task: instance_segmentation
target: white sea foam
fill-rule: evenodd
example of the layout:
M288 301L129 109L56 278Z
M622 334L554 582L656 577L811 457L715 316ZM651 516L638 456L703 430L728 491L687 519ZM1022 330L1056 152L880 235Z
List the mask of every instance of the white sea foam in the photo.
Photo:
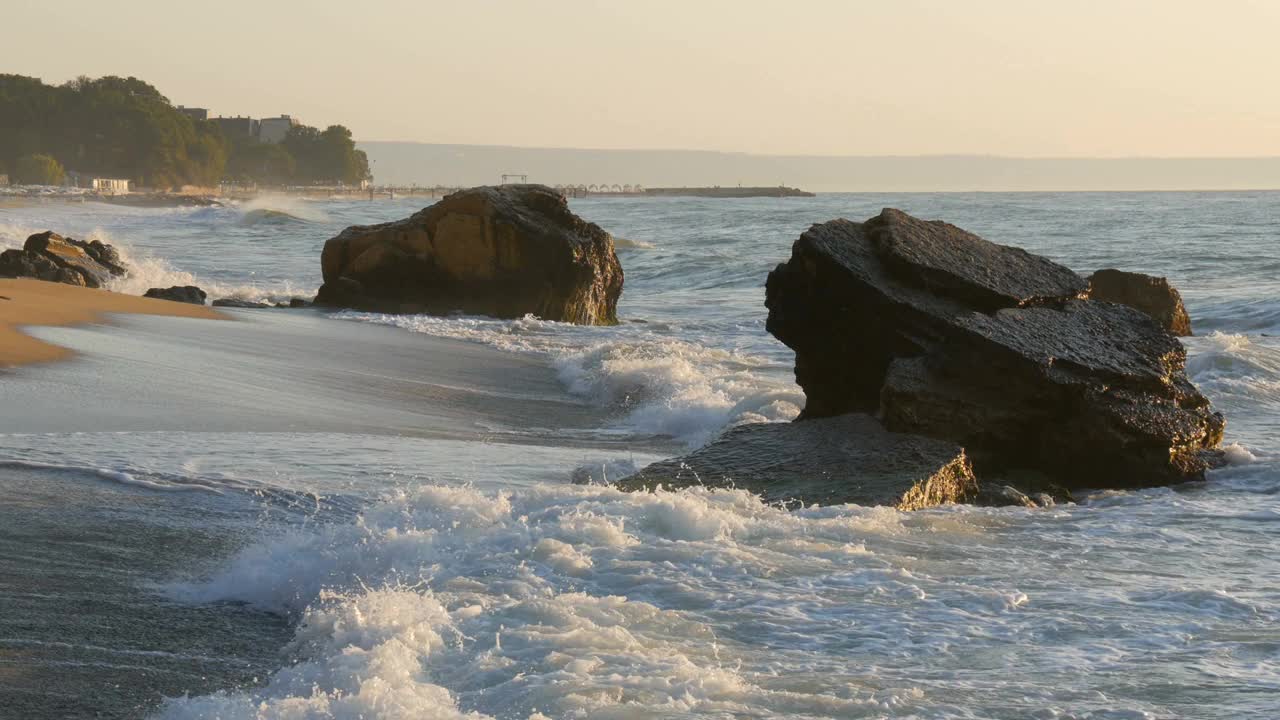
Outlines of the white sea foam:
M210 300L226 298L269 303L286 302L294 297L312 298L317 288L301 286L289 281L259 284L227 284L211 280L175 266L169 259L137 251L125 240L111 235L99 228L75 237L88 241L97 240L115 247L128 271L126 275L110 280L106 289L124 294L143 295L149 288L195 285L206 291ZM23 247L27 237L41 231L31 227L13 224L0 224L0 250Z
M356 522L274 535L248 547L207 579L171 584L165 592L182 603L239 602L293 617L298 623L286 666L258 686L165 702L164 718L500 717L640 718L655 717L986 717L1003 710L1020 717L1165 717L1169 709L1092 681L1132 655L1186 657L1188 636L1210 636L1232 626L1266 627L1276 616L1275 603L1256 593L1218 588L1202 573L1136 588L1083 555L1134 551L1134 544L1178 539L1106 516L1180 502L1173 492L1130 506L1079 506L1036 515L1014 510L963 508L916 513L850 506L784 511L740 490L625 493L601 486L546 485L499 492L430 485L397 493L367 510ZM1067 554L1047 568L1037 541ZM1025 667L1066 668L1073 673L1025 673Z
M1231 465L1249 465L1258 462L1258 457L1246 447L1238 443L1230 443L1223 446L1226 462Z
M275 194L265 194L243 202L238 202L231 205L241 214L241 223L246 225L297 222L319 223L328 221L329 217L320 204L299 197Z
M735 354L677 340L603 342L582 351L566 351L553 360L561 378L572 393L591 399L599 404L625 410L624 426L639 433L667 435L681 439L693 447L702 444L723 427L744 422L769 422L793 420L803 405L803 394L797 389L766 380L759 375L759 363Z
M813 660L808 651L782 650L767 660L749 649L752 641L810 631L817 647L844 641L818 633L835 606L869 602L865 621L874 623L885 607L926 603L932 593L912 571L890 565L866 549L870 538L892 538L903 531L897 511L854 508L788 514L740 491L626 494L602 487L549 486L492 494L466 488L427 486L396 496L368 510L357 524L286 534L250 547L208 581L173 585L168 592L184 602L238 601L299 618L298 632L288 652L299 661L275 673L263 688L167 701L161 715L170 718L460 717L529 717L539 711L554 717L650 717L663 714L848 716L923 698L912 684L869 692L855 688L793 682L785 673ZM1021 592L973 587L951 599L961 608L936 607L940 615L989 616L1015 612L1030 601ZM740 636L737 593L750 581L753 610L763 621L749 637ZM903 638L874 640L887 651L910 640Z
M614 236L613 238L616 249L656 249L656 245L648 241L631 239Z
M337 318L390 325L416 332L488 344L505 350L545 355L571 393L619 411L618 426L637 433L674 436L692 446L701 445L721 429L738 423L786 421L793 419L804 405L803 393L789 382L789 373L750 355L708 347L698 342L664 336L640 323L602 329L541 320L532 316L511 320L458 316L449 317L342 312Z

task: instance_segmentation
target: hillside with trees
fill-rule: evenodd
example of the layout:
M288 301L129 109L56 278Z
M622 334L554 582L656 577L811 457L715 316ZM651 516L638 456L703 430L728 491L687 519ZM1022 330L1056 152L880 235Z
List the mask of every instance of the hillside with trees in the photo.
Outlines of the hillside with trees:
M281 144L271 145L252 138L227 139L214 121L194 119L175 108L154 86L136 78L105 77L94 79L84 77L55 86L27 76L0 74L0 173L60 181L62 169L87 175L126 178L141 186L165 189L186 185L211 186L228 179L276 185L297 184L357 183L368 177L368 162L363 152L356 150L350 131L338 124L322 131L308 126L295 126Z

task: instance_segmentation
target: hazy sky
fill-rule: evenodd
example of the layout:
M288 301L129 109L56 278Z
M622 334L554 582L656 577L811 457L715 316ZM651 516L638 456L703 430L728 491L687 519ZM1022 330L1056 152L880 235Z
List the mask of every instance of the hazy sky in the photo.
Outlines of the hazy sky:
M346 123L359 139L561 147L703 149L782 154L914 154L975 153L1026 156L1280 156L1280 0L974 0L970 1L860 0L548 0L348 1L176 3L171 0L7 0L0 31L4 70L61 82L80 74L136 75L157 85L174 103L208 107L216 114L295 115L310 124Z

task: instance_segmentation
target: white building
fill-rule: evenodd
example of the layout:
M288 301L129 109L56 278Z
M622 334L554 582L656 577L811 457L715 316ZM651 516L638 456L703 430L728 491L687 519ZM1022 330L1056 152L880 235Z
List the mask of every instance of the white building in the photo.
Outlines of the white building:
M275 118L264 118L258 121L258 138L261 142L274 144L283 141L289 130L300 123L286 114Z
M130 182L128 179L96 178L92 178L92 189L99 193L112 195L119 194L128 194Z

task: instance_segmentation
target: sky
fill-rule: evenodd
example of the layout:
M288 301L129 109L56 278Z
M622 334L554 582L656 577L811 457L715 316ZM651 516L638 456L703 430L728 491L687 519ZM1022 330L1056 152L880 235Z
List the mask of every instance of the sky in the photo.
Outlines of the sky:
M360 139L538 147L689 149L788 155L907 155L976 154L1027 157L1239 157L1280 155L1280 2L1272 0L967 0L733 0L466 0L255 2L175 3L171 0L7 0L0 36L5 58L0 70L60 83L79 75L133 75L153 83L176 104L211 108L212 114L270 116L287 113L311 125L344 124Z

